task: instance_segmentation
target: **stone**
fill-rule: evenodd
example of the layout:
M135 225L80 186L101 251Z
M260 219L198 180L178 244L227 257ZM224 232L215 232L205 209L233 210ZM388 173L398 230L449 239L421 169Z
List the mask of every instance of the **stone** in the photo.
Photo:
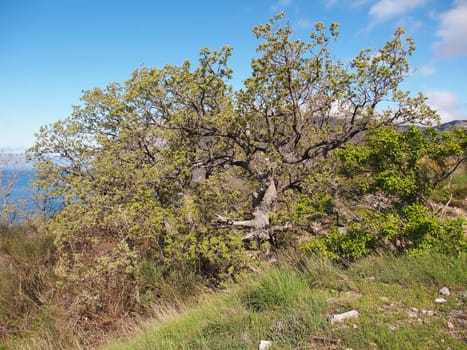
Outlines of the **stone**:
M350 298L358 298L362 297L362 294L358 292L354 291L348 291L341 294L345 297Z
M436 298L435 301L435 303L442 304L442 303L446 303L447 301L446 299L442 298Z
M5 269L7 269L11 272L15 270L15 265L13 257L9 256L10 255L0 253L0 268Z
M347 232L347 227L338 227L338 232L341 234L346 234Z
M447 324L448 329L452 331L453 329L454 331L454 326L452 322L448 321Z
M428 317L434 316L434 311L430 310L426 310L425 309L421 310L421 312L423 315L430 316Z
M451 294L449 289L447 287L443 287L439 290L439 294L445 296L450 296L450 294Z
M339 314L334 314L336 315L331 316L330 321L331 324L338 322L342 322L347 319L359 318L359 312L355 310L352 310L347 312Z
M272 341L266 340L261 340L259 345L258 350L265 350L269 349L272 345Z
M252 344L252 341L250 336L248 332L243 332L242 335L244 342L248 344Z

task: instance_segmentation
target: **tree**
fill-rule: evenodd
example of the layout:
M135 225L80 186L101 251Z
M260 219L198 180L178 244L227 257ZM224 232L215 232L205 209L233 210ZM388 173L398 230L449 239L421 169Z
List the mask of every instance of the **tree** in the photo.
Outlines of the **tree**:
M403 30L399 29L394 33L394 38L375 54L365 49L347 65L333 57L328 48L331 42L338 34L338 26L332 23L328 34L323 24L318 23L309 43L293 40L291 27L276 27L282 15L278 15L267 24L254 27L254 34L263 42L258 46L259 57L252 60L252 76L245 81L245 88L237 92L230 103L221 102L230 90L213 90L213 86L225 87L221 80L229 77L230 71L225 65L227 50L221 58L218 53L201 58L199 69L193 74L186 72L163 87L173 94L173 103L184 106L181 118L169 120L178 137L188 143L195 141L194 147L185 144L195 158L191 164L206 167L208 175L216 168L221 171L235 167L240 168L242 177L254 182L257 188L251 213L254 218L247 220L235 220L217 214L217 222L245 228L250 231L243 238L273 239L276 232L281 231L288 226L270 227L270 215L278 196L289 190L299 190L304 179L335 149L355 140L370 128L379 125L401 125L407 123L421 123L436 119L435 113L424 103L425 99L421 94L414 98L399 90L399 85L409 73L407 58L414 49L411 38L403 39ZM394 108L381 110L379 104L393 101ZM215 72L211 65L217 61L220 65ZM195 91L189 86L198 86Z
M76 290L75 306L88 310L84 318L89 320L89 309L96 314L102 309L114 307L117 297L124 309L140 307L143 294L157 293L145 274L146 261L155 269L154 274L168 275L175 269L194 272L212 281L231 277L250 263L240 240L270 241L273 245L279 233L290 229L291 223L273 216L291 193L301 193L309 178L318 174L334 150L350 143L357 143L365 132L377 126L436 121L436 113L427 106L422 95L412 97L398 88L410 72L407 58L415 48L400 28L395 33L393 39L378 51L363 50L347 64L334 58L329 48L338 35L338 25L332 24L328 30L319 22L308 43L295 38L289 26L280 26L282 13L265 24L256 26L253 31L260 41L258 56L252 60L252 73L241 90L235 91L229 83L233 73L228 64L231 48L225 47L218 51L201 50L199 63L194 69L188 60L183 65L138 69L125 84L111 84L105 89L95 89L84 93L82 106L77 106L69 118L42 128L29 155L38 169L40 187L64 202L64 209L50 220L48 229L56 234L59 259L57 271L65 285Z
M20 155L11 153L5 153L0 151L0 226L8 226L17 219L20 212L18 205L18 198L16 201L11 198L13 193L22 169L19 159Z

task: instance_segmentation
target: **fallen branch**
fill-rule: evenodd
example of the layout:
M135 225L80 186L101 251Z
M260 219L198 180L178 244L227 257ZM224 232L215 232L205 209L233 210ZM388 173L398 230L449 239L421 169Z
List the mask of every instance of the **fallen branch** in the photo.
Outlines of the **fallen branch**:
M249 220L233 220L233 219L216 214L216 218L211 222L214 224L226 224L226 225L238 227L243 228L255 228L257 225L255 221L255 219Z

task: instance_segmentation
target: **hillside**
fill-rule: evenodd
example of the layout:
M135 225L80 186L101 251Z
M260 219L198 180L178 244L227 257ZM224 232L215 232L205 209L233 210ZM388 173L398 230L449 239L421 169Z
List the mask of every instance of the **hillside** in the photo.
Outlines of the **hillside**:
M467 120L455 120L453 121L444 123L440 125L440 130L444 131L447 130L454 128L465 129L467 129Z
M268 269L249 280L218 294L207 294L199 304L182 311L161 312L161 317L145 326L143 331L122 342L112 342L101 350L138 349L257 349L261 339L273 342L270 349L465 349L467 342L465 330L467 323L465 304L467 297L467 260L465 256L455 258L435 255L420 257L369 257L346 269L339 268L324 260L305 259L301 257L289 258L289 264ZM331 323L331 315L356 310L360 316L341 322Z

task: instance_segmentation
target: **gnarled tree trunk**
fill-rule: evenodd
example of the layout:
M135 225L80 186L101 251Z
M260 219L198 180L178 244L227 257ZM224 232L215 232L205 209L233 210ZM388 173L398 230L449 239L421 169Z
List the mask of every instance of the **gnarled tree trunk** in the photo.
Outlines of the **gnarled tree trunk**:
M219 215L217 215L213 223L230 225L242 229L250 230L249 232L243 235L243 241L256 241L258 245L262 242L268 241L273 245L275 245L275 234L289 229L292 225L288 224L280 226L269 227L269 213L272 211L277 194L277 190L275 180L273 176L267 178L265 189L261 191L254 203L253 218L249 220L234 220L230 218Z

